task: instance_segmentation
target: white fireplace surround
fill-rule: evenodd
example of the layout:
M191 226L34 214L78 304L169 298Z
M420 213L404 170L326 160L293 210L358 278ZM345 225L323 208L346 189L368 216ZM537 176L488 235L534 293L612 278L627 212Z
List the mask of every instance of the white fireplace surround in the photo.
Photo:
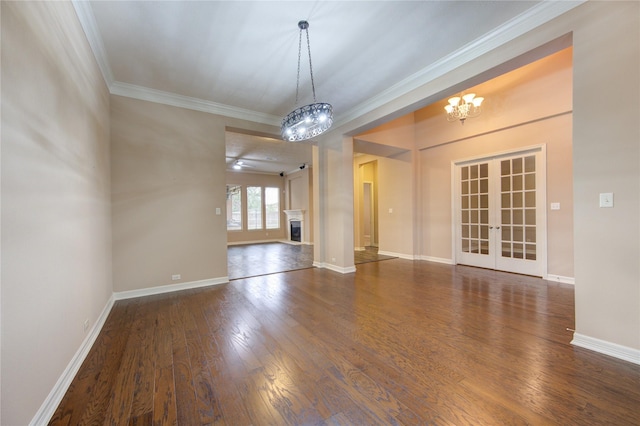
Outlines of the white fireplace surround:
M287 233L288 241L292 242L291 237L291 226L290 221L300 221L300 227L301 243L305 242L304 241L304 231L305 227L304 222L304 214L305 210L301 209L293 209L289 210L283 210L287 217Z

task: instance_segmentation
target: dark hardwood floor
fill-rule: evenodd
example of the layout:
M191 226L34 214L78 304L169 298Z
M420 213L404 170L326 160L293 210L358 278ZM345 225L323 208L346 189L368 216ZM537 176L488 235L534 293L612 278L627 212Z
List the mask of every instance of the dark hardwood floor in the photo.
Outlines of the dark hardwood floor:
M574 316L574 287L529 277L459 266L395 259L358 265L355 275L314 268L236 280L224 285L117 302L95 344L52 419L51 424L98 424L355 425L522 425L640 425L640 366L569 345Z

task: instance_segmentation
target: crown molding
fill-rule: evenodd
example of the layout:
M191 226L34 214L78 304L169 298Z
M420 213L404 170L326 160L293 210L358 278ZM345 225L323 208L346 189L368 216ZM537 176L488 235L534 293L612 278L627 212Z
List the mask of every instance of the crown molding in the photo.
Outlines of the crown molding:
M114 82L110 88L110 93L116 95L173 106L215 114L279 127L281 124L281 117L213 102L198 98L185 96L172 93L126 83Z
M588 0L577 0L575 1L544 1L512 19L479 38L435 62L429 66L415 73L343 114L335 121L334 127L339 127L394 100L447 73L459 67L536 28L586 2Z
M76 0L72 0L72 4L75 10L79 20L98 65L106 84L109 89L114 82L114 77L107 58L106 49L96 23L94 14L88 1Z
M242 119L278 127L281 125L281 117L217 103L197 98L185 96L121 82L115 81L108 59L103 41L97 26L90 2L79 0L72 0L72 3L103 77L111 94L200 111L228 117Z
M544 1L479 38L392 86L341 115L335 120L334 129L378 108L461 66L466 63L483 55L582 4L587 0L570 1ZM271 125L279 127L281 123L281 117L213 102L201 99L115 81L107 57L105 47L97 27L90 2L79 0L71 0L77 15L111 94L179 107Z

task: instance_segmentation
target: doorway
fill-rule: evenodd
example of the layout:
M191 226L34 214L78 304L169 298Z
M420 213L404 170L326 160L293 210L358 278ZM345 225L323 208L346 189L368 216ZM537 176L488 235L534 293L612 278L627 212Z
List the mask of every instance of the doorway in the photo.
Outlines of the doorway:
M356 190L355 223L355 231L354 240L356 251L361 251L369 249L377 249L379 242L378 230L377 169L377 160L368 162L358 165L358 177L355 186Z
M363 182L363 214L362 218L363 226L363 243L365 247L377 247L377 239L375 225L374 195L373 186L373 182Z
M526 150L455 162L453 167L454 179L454 191L455 255L456 263L529 275L546 277L546 166L544 145Z

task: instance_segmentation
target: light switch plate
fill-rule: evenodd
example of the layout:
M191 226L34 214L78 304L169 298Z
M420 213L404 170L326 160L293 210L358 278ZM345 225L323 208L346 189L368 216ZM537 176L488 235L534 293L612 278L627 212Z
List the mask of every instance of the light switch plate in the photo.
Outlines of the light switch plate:
M560 203L556 202L552 203L551 202L550 209L553 210L560 210Z
M612 208L614 205L614 200L613 193L600 193L599 196L599 207L604 208Z

